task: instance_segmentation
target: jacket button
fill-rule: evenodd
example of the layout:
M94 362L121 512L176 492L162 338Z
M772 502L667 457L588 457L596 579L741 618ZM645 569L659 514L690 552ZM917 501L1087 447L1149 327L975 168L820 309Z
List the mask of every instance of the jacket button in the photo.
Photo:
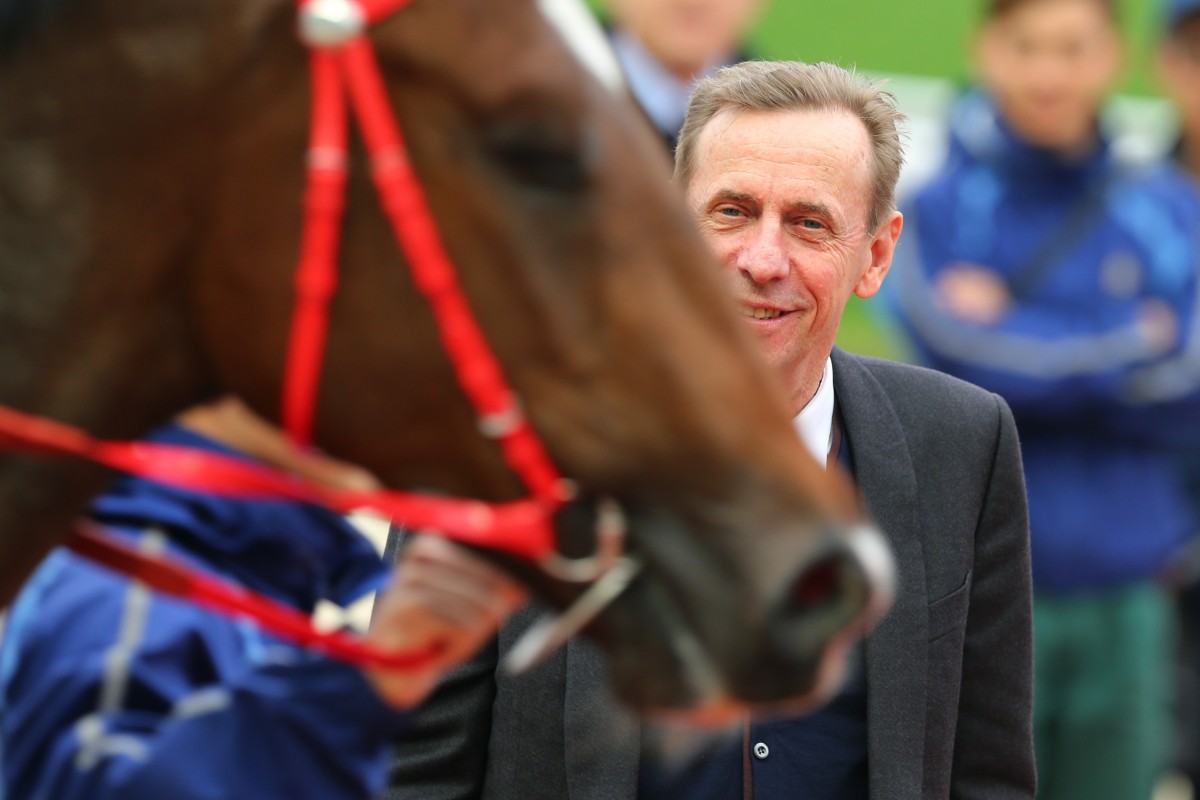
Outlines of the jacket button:
M764 742L758 742L753 747L753 752L756 758L763 760L767 759L769 755L769 748Z

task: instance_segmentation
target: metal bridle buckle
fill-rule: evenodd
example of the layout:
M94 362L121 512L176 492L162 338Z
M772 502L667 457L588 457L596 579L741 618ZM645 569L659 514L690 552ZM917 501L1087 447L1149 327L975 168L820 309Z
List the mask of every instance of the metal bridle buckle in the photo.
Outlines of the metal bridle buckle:
M309 46L320 48L338 47L363 33L366 28L366 16L360 5L352 0L311 0L300 9L298 17L298 33L302 41Z
M596 510L596 550L592 555L580 558L568 558L557 552L552 552L539 560L539 566L548 574L556 579L571 583L594 583L609 571L623 552L627 529L627 520L619 504L608 497L598 500Z
M603 498L597 503L596 550L591 556L575 559L567 558L556 552L540 560L539 565L551 576L570 583L591 583L572 605L560 615L547 614L540 618L520 639L505 658L504 667L512 674L519 674L538 664L584 628L621 595L641 570L643 564L633 556L622 555L627 527L626 518L619 504L610 498Z
M563 614L546 614L525 632L504 658L504 668L512 674L519 674L535 666L585 627L626 590L642 568L642 563L630 555L622 555L625 543L625 514L615 499L603 498L596 505L596 548L593 554L581 559L569 559L558 553L553 553L540 561L541 569L560 581L591 584Z
M642 563L631 556L621 556L561 615L546 614L526 631L508 653L503 662L504 669L510 674L520 674L537 665L579 632L624 592L643 567Z

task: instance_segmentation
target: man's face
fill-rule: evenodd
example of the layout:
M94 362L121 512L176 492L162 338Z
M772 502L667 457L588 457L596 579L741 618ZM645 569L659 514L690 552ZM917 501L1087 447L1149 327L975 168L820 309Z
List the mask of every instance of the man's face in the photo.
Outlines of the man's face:
M755 19L764 0L609 0L609 5L616 23L635 37L661 62L682 79L689 80L710 61L733 54Z
M722 264L746 322L758 336L769 362L780 372L799 412L817 389L825 361L833 345L845 304L853 293L865 298L876 294L886 274L902 224L900 213L893 213L873 232L866 230L872 197L872 149L865 126L848 111L723 111L711 120L701 133L694 155L694 172L685 192L701 231Z
M1120 67L1120 45L1110 16L1096 0L1039 0L1022 4L984 26L979 44L978 60L982 81L993 93L1006 120L1020 136L1036 146L1066 149L1090 142L1098 110Z

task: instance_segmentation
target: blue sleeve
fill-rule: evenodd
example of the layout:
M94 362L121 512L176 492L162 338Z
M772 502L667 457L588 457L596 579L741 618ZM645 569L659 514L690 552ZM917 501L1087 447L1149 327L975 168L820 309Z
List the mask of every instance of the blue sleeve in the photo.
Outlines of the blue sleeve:
M1200 341L1195 346L1175 357L1150 366L1132 375L1122 412L1105 419L1105 430L1111 436L1131 441L1151 444L1163 448L1188 451L1200 446L1200 357Z
M1124 414L1129 406L1147 402L1149 395L1138 390L1155 366L1200 353L1200 343L1195 330L1195 296L1197 288L1194 256L1188 258L1189 272L1167 291L1156 295L1168 304L1180 322L1183 344L1172 353L1161 353L1138 329L1135 302L1108 306L1105 310L1069 311L1035 299L1021 302L996 324L985 326L962 321L944 311L936 301L932 287L938 274L958 261L970 260L957 251L950 192L934 190L921 195L907 216L907 226L897 251L890 302L922 362L1004 396L1019 419L1069 424L1074 420L1087 419L1090 426L1098 415Z
M12 609L0 655L5 795L9 797L102 800L185 800L226 797L332 800L370 797L385 785L390 745L403 719L377 699L358 670L268 639L249 624L231 622L168 598L158 597L76 557L60 551L44 564Z
M1162 358L1133 370L1121 392L1125 405L1121 415L1108 421L1111 435L1173 448L1194 448L1200 445L1200 197L1194 192L1191 182L1185 186L1172 192L1172 214L1156 217L1162 225L1173 216L1191 234L1187 241L1191 256L1187 261L1189 268L1174 278L1166 271L1156 294L1168 299L1179 323L1180 345ZM1167 238L1165 231L1155 237L1160 240Z

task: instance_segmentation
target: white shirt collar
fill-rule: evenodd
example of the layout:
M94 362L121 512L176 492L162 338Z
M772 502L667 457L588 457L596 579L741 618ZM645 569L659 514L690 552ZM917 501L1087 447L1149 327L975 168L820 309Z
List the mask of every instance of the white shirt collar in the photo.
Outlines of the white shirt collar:
M793 425L807 449L823 467L826 463L832 443L832 418L835 402L832 361L831 357L827 359L820 384L814 396L793 420Z
M657 60L637 39L618 29L612 35L613 48L631 91L657 128L666 133L672 133L679 130L685 118L689 99L696 82L710 75L726 63L728 59L719 59L706 66L691 80L680 80Z

